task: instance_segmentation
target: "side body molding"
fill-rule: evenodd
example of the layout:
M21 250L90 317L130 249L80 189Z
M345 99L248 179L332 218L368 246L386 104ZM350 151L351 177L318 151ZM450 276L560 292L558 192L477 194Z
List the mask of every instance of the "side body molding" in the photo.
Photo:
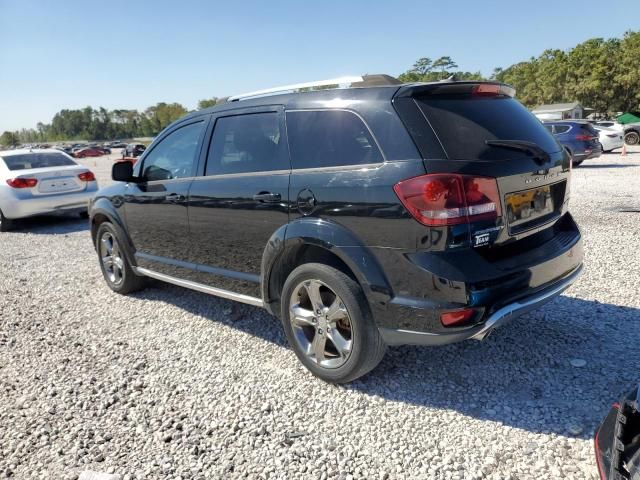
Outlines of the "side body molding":
M297 253L302 251L305 246L313 246L323 249L339 258L353 273L365 292L371 303L376 302L370 307L377 308L386 305L393 295L392 290L376 258L366 246L346 228L336 223L315 217L304 217L295 220L277 230L270 239L263 253L261 273L262 296L266 307L273 315L280 312L273 312L272 305L276 310L279 299L274 287L285 281L281 278L277 278L279 267L296 258Z

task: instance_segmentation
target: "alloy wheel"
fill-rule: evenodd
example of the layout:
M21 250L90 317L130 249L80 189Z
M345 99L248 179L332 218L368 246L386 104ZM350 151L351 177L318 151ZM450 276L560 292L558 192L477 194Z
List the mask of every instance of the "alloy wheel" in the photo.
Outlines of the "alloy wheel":
M640 134L639 134L635 132L630 132L625 135L625 142L629 145L636 145L636 144L640 143Z
M326 368L337 368L341 366L348 360L353 344L353 332L351 319L343 301L329 286L317 279L309 279L301 282L294 289L289 302L289 317L296 342L306 357L320 366Z
M117 285L123 281L124 275L124 263L118 242L112 233L107 231L103 233L100 239L99 250L102 263L105 273L108 279L112 284Z

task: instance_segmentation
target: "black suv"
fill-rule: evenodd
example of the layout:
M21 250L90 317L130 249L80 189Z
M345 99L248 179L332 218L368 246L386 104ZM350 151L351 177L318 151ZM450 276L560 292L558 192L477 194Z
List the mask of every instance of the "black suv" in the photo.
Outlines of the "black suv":
M581 234L568 209L571 160L551 134L515 98L512 87L490 82L442 82L333 88L256 97L248 96L188 115L164 129L136 163L122 162L113 166L114 184L99 191L90 207L91 232L106 282L115 292L126 293L139 289L149 277L267 309L281 319L289 342L302 363L316 375L330 382L346 382L362 376L380 363L387 345L416 344L435 346L468 339L482 339L497 326L554 298L574 282L581 272L583 256Z

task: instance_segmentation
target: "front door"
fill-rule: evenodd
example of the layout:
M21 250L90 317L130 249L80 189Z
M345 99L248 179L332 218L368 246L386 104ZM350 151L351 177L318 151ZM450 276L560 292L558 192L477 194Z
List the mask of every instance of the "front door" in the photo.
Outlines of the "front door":
M224 113L216 119L202 176L193 181L189 195L189 213L191 244L191 262L198 264L198 282L260 298L260 270L263 251L273 233L288 222L290 165L284 127L284 116L282 107L264 107L259 109L248 109Z
M203 135L208 120L201 119L192 123L181 125L170 131L145 154L137 170L139 181L128 183L125 198L125 212L129 233L135 249L135 255L138 266L162 273L183 278L188 277L189 269L184 263L188 256L189 229L187 213L187 200L191 183L194 175Z

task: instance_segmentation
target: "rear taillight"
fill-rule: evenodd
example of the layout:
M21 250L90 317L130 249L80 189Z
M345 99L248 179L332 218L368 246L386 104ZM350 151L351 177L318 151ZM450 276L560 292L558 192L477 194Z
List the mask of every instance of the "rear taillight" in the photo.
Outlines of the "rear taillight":
M430 174L401 181L394 186L394 190L401 201L414 218L424 225L431 226L454 225L479 220L490 220L495 219L501 215L500 200L496 178L482 177L454 174Z
M491 97L501 95L512 97L516 96L515 95L515 89L509 86L501 84L478 84L473 87L471 92L473 96L478 96Z
M89 171L78 174L78 178L82 181L87 181L85 182L96 181L95 176L92 171Z
M475 311L472 309L465 309L461 310L453 311L441 313L440 318L442 325L446 327L453 327L462 325L470 321L474 315Z
M13 188L31 188L37 186L38 180L34 178L15 178L13 179L7 179L7 184Z
M580 134L579 134L575 136L576 141L577 140L584 141L590 141L596 138L596 137L590 135Z

